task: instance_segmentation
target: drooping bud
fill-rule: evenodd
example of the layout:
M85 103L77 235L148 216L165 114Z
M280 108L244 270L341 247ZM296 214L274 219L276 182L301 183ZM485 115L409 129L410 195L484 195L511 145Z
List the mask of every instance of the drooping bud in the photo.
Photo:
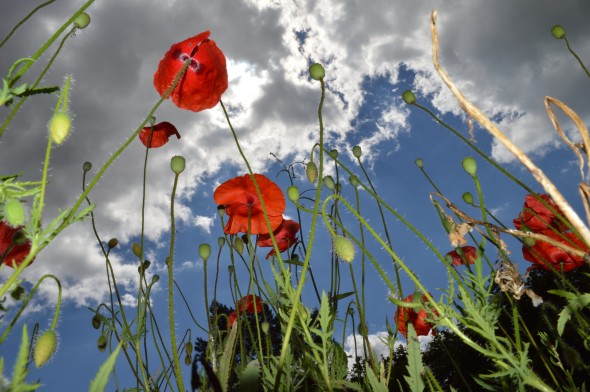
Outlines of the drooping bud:
M477 168L476 160L472 157L467 157L463 159L462 164L463 167L465 171L473 177L475 177Z
M44 365L51 359L55 352L57 348L57 335L53 329L43 332L38 338L37 338L33 352L33 359L36 367L38 368Z
M153 275L151 280L152 284L153 284L157 283L160 279L159 275L155 274L156 275Z
M70 133L71 127L71 119L70 115L66 112L61 112L61 111L54 114L51 119L49 123L49 129L50 135L52 139L56 144L61 145Z
M190 355L186 355L184 359L185 365L190 366L192 362L191 356Z
M25 222L26 216L24 208L19 200L13 199L8 199L4 207L4 218L8 223L12 227L17 227L22 226Z
M306 175L308 179L311 183L315 183L317 181L318 175L318 170L316 164L312 161L310 161L306 166Z
M74 23L75 27L79 29L83 29L87 27L89 24L91 20L90 16L87 13L83 12L74 19Z
M132 246L132 251L133 253L136 257L140 258L142 254L142 249L139 243L133 243Z
M334 235L333 240L334 250L337 256L342 260L346 262L350 262L354 259L355 251L354 245L351 240L341 235Z
M188 341L185 345L185 351L189 357L192 353L193 347L191 343L189 342Z
M558 39L562 39L565 38L566 34L565 29L560 25L556 25L552 27L551 32L554 38Z
M422 169L424 165L423 163L423 159L419 158L415 160L415 164L416 164L418 168Z
M359 158L361 157L362 153L361 147L357 145L358 146L354 146L352 149L353 156L358 159Z
M107 339L105 335L101 335L98 340L97 342L97 346L100 352L104 352L106 350L107 346Z
M463 193L462 197L465 203L472 205L474 205L474 200L473 196L470 192L466 192L464 193Z
M208 243L204 243L199 246L199 255L203 260L206 263L211 254L211 248L209 244Z
M318 81L324 78L325 74L325 70L323 66L319 63L315 63L310 66L309 71L311 78Z
M295 203L296 202L299 200L300 194L300 193L297 187L293 185L289 187L288 186L287 193L288 199Z
M87 161L83 163L83 170L86 172L90 171L92 168L92 163L88 161Z
M244 247L244 243L242 239L240 237L236 236L234 242L234 248L240 255L243 253Z
M108 242L108 244L107 245L109 249L111 249L115 248L118 244L118 239L116 238L111 238Z
M92 325L94 329L99 329L101 325L101 319L99 315L97 314L95 314L92 319Z
M261 328L263 332L263 333L267 334L269 330L270 325L269 324L267 321L263 321L261 324Z
M219 237L218 240L218 244L220 248L224 246L225 244L225 237Z
M184 171L185 167L185 158L181 156L175 156L171 158L171 168L174 173L179 174Z
M223 205L221 205L217 207L218 213L220 217L223 217L225 214L225 206Z
M329 175L328 175L323 178L323 183L325 187L332 191L336 190L335 189L335 183L333 177Z
M363 335L361 336L365 336L368 334L368 330L367 325L361 322L362 323L359 323L357 330L358 334Z
M405 90L402 94L402 98L405 103L410 104L410 105L415 104L416 100L416 96L415 95L412 91L408 90Z

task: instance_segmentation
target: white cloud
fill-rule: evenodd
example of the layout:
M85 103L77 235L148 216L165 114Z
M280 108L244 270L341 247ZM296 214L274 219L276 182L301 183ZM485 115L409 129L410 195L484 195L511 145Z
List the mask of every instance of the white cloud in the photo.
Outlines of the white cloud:
M215 222L215 218L214 217L206 216L198 216L200 215L193 217L193 224L203 230L208 234L212 233L211 232L211 228Z

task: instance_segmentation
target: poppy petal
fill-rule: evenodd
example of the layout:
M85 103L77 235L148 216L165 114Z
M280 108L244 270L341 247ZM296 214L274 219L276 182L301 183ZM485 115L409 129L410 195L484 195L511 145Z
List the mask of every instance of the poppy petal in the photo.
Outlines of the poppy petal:
M142 129L139 134L139 138L142 143L147 146L149 138L150 132L152 132L151 142L149 148L157 148L162 146L166 144L169 140L170 136L175 135L179 140L181 137L175 126L168 122L163 122L153 126L153 132L151 127L147 127Z

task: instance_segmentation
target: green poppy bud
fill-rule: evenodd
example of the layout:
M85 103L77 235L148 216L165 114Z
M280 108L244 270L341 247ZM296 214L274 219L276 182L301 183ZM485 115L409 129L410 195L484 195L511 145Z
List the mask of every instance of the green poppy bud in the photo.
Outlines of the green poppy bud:
M337 256L342 260L346 262L351 262L354 258L355 254L355 250L354 245L351 240L347 238L340 235L333 235L333 242L334 250Z
M57 348L57 335L54 330L48 330L43 333L37 338L33 352L33 359L36 367L39 368L47 363L51 359L55 352Z
M263 321L261 324L261 328L263 332L263 333L267 334L269 330L270 325L269 324L267 321Z
M351 175L349 179L350 184L354 187L357 187L359 185L359 181L357 177L355 175Z
M566 34L565 30L562 26L558 25L552 26L551 33L555 39L561 39L565 38Z
M244 243L242 239L237 236L236 235L234 242L234 249L240 254L242 254L244 249Z
M476 175L477 165L475 159L472 157L467 157L463 159L462 164L465 171L473 177L477 176Z
M416 96L415 95L412 91L408 90L407 90L402 93L402 98L405 103L410 104L410 105L415 104L416 100Z
M209 244L208 243L204 243L199 246L199 255L203 260L205 262L207 261L211 254L211 248Z
M225 206L222 205L217 207L218 213L221 216L219 217L223 217L225 214Z
M229 267L228 265L228 273L231 275L234 271L234 269L235 271L234 266L230 265Z
M333 177L329 175L328 175L323 178L323 183L329 190L334 191L336 187L335 184Z
M299 200L300 194L300 193L297 187L293 185L289 187L288 186L287 193L288 197L292 202L296 202Z
M160 279L159 275L155 274L156 275L153 275L151 280L152 284L153 284L157 283Z
M132 246L132 251L133 253L136 257L140 258L142 254L142 249L139 243L133 243Z
M359 158L361 157L362 153L361 147L357 145L358 146L354 146L352 149L353 156L358 159Z
M191 356L190 355L186 355L184 359L185 365L190 366L192 362Z
M70 133L71 127L71 118L69 114L65 112L56 112L52 117L49 123L49 127L50 135L52 139L56 144L61 145Z
M181 156L175 156L171 158L171 168L174 173L179 174L184 171L185 167L185 158Z
M86 172L90 171L92 168L92 163L87 161L83 163L83 170Z
M226 241L224 237L219 237L218 239L218 243L219 247L223 247L225 243L225 241Z
M91 20L90 16L87 13L83 12L75 18L74 23L75 27L79 29L83 29L87 27L89 24Z
M186 351L187 355L191 355L192 353L193 347L191 343L189 342L188 341L185 345L185 353Z
M26 216L24 208L19 200L13 199L8 199L4 207L4 218L10 226L15 227L22 226L25 222Z
M366 325L366 324L362 323L359 323L357 330L358 334L363 335L361 336L366 336L368 333L368 329Z
M463 193L462 197L465 203L472 205L474 205L474 200L473 196L470 192L466 192L464 193Z
M97 342L97 346L100 352L104 352L106 350L107 346L107 339L105 335L101 335L98 340Z
M319 63L315 63L310 66L309 71L311 78L318 81L324 78L325 74L325 70L323 66Z
M101 325L101 319L99 315L97 314L95 314L92 319L92 325L94 329L99 329Z
M416 164L418 168L422 169L424 164L423 163L423 159L419 158L415 160L415 164Z
M18 286L13 290L11 292L11 297L15 300L20 300L24 294L24 289L22 286Z
M107 245L109 249L111 249L115 248L118 244L118 240L117 238L113 238L109 240Z
M332 149L329 153L330 156L335 159L338 157L338 150L334 149Z
M312 161L310 161L306 166L306 175L310 183L314 183L317 181L318 175L318 170L316 164Z

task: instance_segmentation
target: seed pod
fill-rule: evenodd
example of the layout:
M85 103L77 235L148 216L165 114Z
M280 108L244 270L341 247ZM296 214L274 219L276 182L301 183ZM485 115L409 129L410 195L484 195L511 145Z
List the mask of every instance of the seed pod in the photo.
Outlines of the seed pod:
M57 348L57 335L53 329L46 331L39 336L36 341L33 353L33 357L35 365L38 368L44 365L51 359L55 352Z
M552 26L551 33L555 39L561 39L565 38L566 34L565 30L562 26L558 25Z
M199 246L199 256L204 260L202 261L206 262L210 256L211 252L211 248L209 244L205 243L204 243Z
M357 145L358 146L354 146L352 149L353 156L358 159L359 158L361 157L362 153L361 147Z
M84 12L79 15L78 15L74 21L75 28L82 29L86 28L89 24L91 20L90 16L86 13Z
M113 238L109 240L107 245L109 249L111 249L115 248L118 244L118 240L117 238Z
M87 161L83 163L83 170L86 172L90 171L92 168L92 163L88 161Z
M171 169L174 173L179 174L184 171L185 167L185 158L181 156L175 156L171 158Z

